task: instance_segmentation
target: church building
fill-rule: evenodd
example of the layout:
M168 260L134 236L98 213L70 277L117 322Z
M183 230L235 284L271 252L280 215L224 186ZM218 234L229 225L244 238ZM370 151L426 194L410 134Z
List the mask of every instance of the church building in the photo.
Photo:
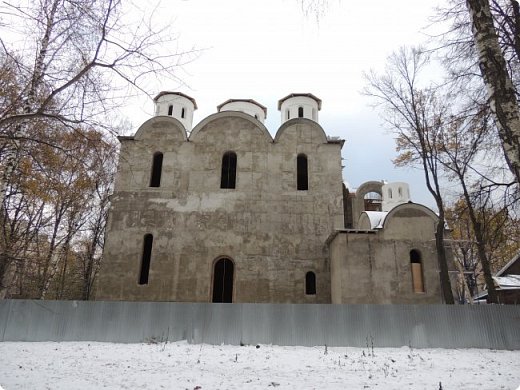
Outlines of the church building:
M161 92L155 98L155 115L140 126L135 135L119 137L121 148L115 186L107 228L103 264L98 277L96 300L258 303L442 303L435 241L436 214L426 207L411 202L408 185L403 183L368 182L352 193L343 186L341 152L345 140L327 136L318 119L322 101L311 93L293 93L279 100L278 108L281 113L281 124L273 138L265 126L266 107L251 99L230 99L219 105L216 113L209 116L192 128L193 115L198 106L194 99L180 92Z

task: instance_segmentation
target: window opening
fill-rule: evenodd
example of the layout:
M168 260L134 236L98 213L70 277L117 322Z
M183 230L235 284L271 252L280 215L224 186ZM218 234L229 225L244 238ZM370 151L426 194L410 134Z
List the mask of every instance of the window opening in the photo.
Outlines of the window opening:
M288 108L286 111L286 117L288 121L290 118L290 112Z
M148 284L151 259L152 248L153 242L153 234L146 234L144 237L142 257L141 260L141 265L139 275L139 282L138 280L139 285L143 285Z
M185 118L185 108L183 107L181 111L181 118Z
M298 117L300 118L304 117L304 111L303 107L300 106L298 109Z
M172 116L173 112L173 105L169 105L168 108L168 116Z
M425 292L424 288L423 275L421 254L418 250L412 249L409 254L410 258L412 277L413 293L423 293Z
M150 182L150 187L160 187L161 177L162 172L163 154L160 152L154 153L152 165L152 170Z
M314 272L308 272L306 273L305 280L305 291L306 295L316 295L316 276Z
M392 189L388 189L388 193L390 200L392 197Z
M236 186L236 177L237 155L233 152L226 152L223 156L222 160L221 183L221 188L225 188L234 189Z
M307 157L303 154L299 154L297 157L297 190L308 190L308 164Z
M368 192L364 197L364 210L367 211L382 211L382 198L380 193L372 191L373 192Z
M226 258L223 258L218 260L215 264L214 269L213 292L212 298L212 302L217 303L232 303L233 289L234 263L230 259Z

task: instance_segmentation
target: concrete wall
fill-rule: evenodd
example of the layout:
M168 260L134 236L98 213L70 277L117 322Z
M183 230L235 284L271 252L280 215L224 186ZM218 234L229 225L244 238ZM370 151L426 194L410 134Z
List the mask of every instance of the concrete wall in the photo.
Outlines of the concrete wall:
M96 298L108 300L141 300L195 302L211 301L213 265L218 258L229 257L235 264L233 302L312 303L330 303L330 270L327 249L324 244L328 236L343 224L342 188L340 143L328 142L322 128L315 122L305 119L295 119L286 123L280 128L274 141L263 125L246 114L235 112L223 112L208 117L194 128L188 141L184 129L174 118L156 117L144 123L134 137L122 138L120 161L107 232L104 259L98 282ZM220 189L222 155L231 150L238 155L236 189ZM148 285L137 285L144 235L149 233L154 237L149 281ZM296 156L301 153L307 154L309 171L309 191L296 191ZM164 153L161 187L157 188L148 187L154 152ZM315 272L317 279L317 295L305 295L304 279L307 271Z
M351 230L340 231L332 240L330 244L332 278L331 293L332 303L344 304L359 303L441 303L441 296L438 263L435 247L435 229L437 218L432 211L423 206L415 204L404 204L395 208L387 215L382 229L361 231ZM413 293L410 254L412 249L420 251L423 277L425 289L424 293Z
M520 306L503 306L495 305L473 306L419 305L286 305L264 304L195 304L148 302L96 302L0 300L0 341L91 341L114 342L160 342L186 340L191 343L228 344L265 344L313 346L317 345L364 347L373 343L374 347L453 348L471 348L520 349L520 328L517 323L520 316Z

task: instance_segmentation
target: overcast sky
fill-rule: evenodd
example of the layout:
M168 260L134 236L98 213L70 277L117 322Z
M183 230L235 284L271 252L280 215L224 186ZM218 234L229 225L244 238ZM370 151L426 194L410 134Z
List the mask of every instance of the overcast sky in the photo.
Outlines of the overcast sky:
M178 71L178 77L185 83L160 82L155 89L181 91L196 99L199 109L195 112L194 125L216 111L216 106L230 98L251 98L268 107L266 125L273 136L280 125L280 115L276 101L292 92L311 92L323 101L319 122L329 136L338 136L346 140L342 153L345 167L343 173L344 179L353 189L368 180L406 181L410 184L412 200L433 207L433 200L425 189L422 171L407 169L395 169L391 161L396 155L393 137L384 127L376 109L372 108L370 99L360 94L364 84L362 73L371 69L382 70L386 57L401 46L417 44L426 40L426 32L432 12L432 6L441 2L406 0L382 1L329 0L318 22L315 14L305 14L299 0L171 0L163 2L157 13L176 31L179 50L200 49L200 53ZM135 106L128 107L132 113L130 118L135 129L153 114L153 102L144 98Z

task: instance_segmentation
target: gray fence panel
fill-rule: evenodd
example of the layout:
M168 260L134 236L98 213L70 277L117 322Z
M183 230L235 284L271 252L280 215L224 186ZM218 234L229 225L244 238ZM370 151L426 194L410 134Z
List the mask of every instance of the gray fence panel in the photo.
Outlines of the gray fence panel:
M121 342L154 342L186 340L191 343L230 344L265 344L313 346L317 345L367 347L398 347L407 345L416 348L469 348L520 349L520 306L485 305L481 306L415 305L300 305L278 304L227 304L147 302L100 302L17 300L2 300L0 304L0 341L98 341Z
M4 340L8 322L9 320L11 308L11 301L5 300L4 302L0 301L0 341Z

